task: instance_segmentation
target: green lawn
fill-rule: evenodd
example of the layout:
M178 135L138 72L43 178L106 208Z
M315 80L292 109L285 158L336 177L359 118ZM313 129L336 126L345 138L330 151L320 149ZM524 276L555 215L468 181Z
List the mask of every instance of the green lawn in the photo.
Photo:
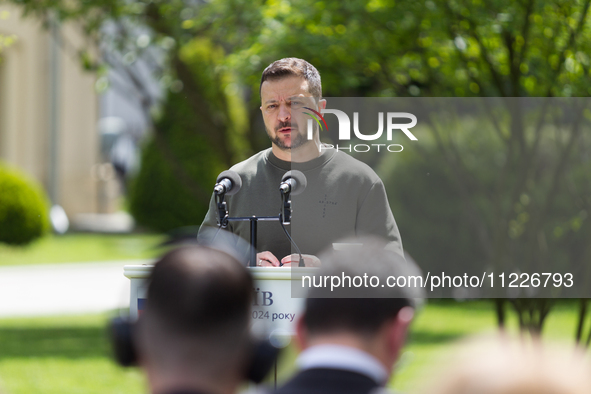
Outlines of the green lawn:
M137 369L125 370L116 366L109 358L110 349L107 340L105 327L106 315L93 315L92 316L4 319L0 319L0 389L2 393L14 394L37 393L53 394L80 393L143 393L145 386L143 376Z
M447 350L457 340L468 335L495 331L496 324L491 302L478 301L459 303L444 301L434 303L430 303L417 315L407 339L407 345L404 349L398 364L397 370L390 384L398 391L410 391L415 388L416 384L423 381L425 370L432 367L431 361L436 359Z
M446 356L450 352L457 341L468 336L496 332L496 321L491 301L475 301L459 303L452 300L430 301L417 315L411 327L407 342L400 359L390 385L393 389L403 392L414 392L425 380L425 374L434 369L434 364ZM544 328L543 339L554 342L559 341L571 346L574 342L574 337L576 317L576 306L574 302L569 301L560 302L552 311ZM294 370L293 364L297 352L290 346L284 354L278 372L279 381L285 380ZM507 325L509 333L517 334L517 321L510 313Z
M418 315L413 323L408 339L395 374L390 384L395 390L406 392L412 392L424 383L426 377L440 363L445 363L448 355L458 340L474 335L494 334L498 331L491 301L475 301L460 303L449 300L440 300L431 303ZM563 343L567 346L573 346L577 313L575 301L560 301L551 312L543 329L542 338L546 341L554 343ZM509 312L507 326L507 331L514 336L518 335L518 324L515 316Z
M72 233L61 236L53 235L47 236L29 245L23 247L11 246L0 243L0 266L74 262L117 260L154 258L163 250L156 247L164 239L164 235L146 234L121 234L113 235L78 233Z
M121 369L110 360L105 328L107 315L91 315L91 316L0 319L0 392L11 394L26 394L38 392L51 394L98 393L116 393L137 394L146 392L143 375L136 369ZM429 303L417 317L414 323L392 384L395 389L411 393L425 378L434 361L443 358L456 340L474 334L495 331L495 321L491 303L486 301L458 303L447 301ZM573 343L576 315L576 307L574 303L565 302L558 305L550 315L543 337L553 341L565 341L569 344ZM279 379L284 381L294 370L295 350L291 346L285 353L279 365ZM509 319L509 327L515 333L516 321Z

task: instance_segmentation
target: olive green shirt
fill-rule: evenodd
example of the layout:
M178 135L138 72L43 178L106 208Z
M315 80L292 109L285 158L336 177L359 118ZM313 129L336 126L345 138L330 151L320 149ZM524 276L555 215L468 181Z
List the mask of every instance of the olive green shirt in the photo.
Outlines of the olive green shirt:
M307 187L303 193L292 197L292 223L286 227L303 254L318 255L321 251L346 238L360 236L377 235L389 242L388 248L403 256L402 243L396 223L390 208L382 181L370 167L347 154L333 149L324 149L319 157L304 163L293 163L278 159L269 148L232 167L242 178L242 187L237 194L226 197L230 217L263 216L278 216L282 209L279 187L283 175L288 171L296 169L303 172L307 179ZM270 251L280 260L287 255L295 252L278 221L258 221L258 252ZM228 231L250 241L250 222L229 222ZM201 226L217 227L217 211L213 195L209 210Z

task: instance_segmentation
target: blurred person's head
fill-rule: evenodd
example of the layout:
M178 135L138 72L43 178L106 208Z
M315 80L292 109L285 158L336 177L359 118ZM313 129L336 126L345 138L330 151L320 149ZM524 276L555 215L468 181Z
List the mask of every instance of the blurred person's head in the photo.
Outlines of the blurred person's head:
M485 339L473 339L463 343L456 355L445 358L445 367L438 371L439 377L433 377L423 391L433 394L581 394L591 392L591 366L580 349L551 346L537 341L528 343L503 337Z
M311 112L318 112L325 108L326 104L325 100L321 100L322 91L320 74L314 66L304 60L296 58L285 58L276 61L269 65L262 73L260 88L261 102L261 109L267 133L272 143L273 151L279 158L291 160L292 149L300 148L300 159L293 161L306 161L318 153L319 138L317 125L313 123L313 139L307 139L307 121L311 118Z
M407 330L414 314L415 301L421 294L412 289L367 286L362 288L330 290L325 287L311 289L305 304L305 311L297 326L297 339L303 349L318 345L332 344L353 347L371 354L391 373L405 340ZM376 276L380 278L381 283L385 283L387 276L417 274L400 255L384 248L384 243L374 238L362 240L364 245L343 251L334 251L321 255L322 265L316 277L347 276L353 277Z
M234 392L244 376L251 343L249 333L249 315L252 293L252 280L246 268L230 255L215 249L197 245L182 247L167 253L156 264L149 279L147 305L138 322L136 340L140 364L146 371L152 392L159 394L173 390L198 390L215 393L229 393Z

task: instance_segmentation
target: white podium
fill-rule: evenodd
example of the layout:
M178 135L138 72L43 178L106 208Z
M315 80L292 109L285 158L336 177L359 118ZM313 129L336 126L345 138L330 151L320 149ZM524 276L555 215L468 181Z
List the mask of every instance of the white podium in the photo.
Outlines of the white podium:
M253 302L251 315L252 321L252 328L254 332L272 332L276 335L293 335L295 331L295 325L302 311L304 298L291 298L291 280L301 280L301 275L312 275L317 268L299 268L297 274L292 277L291 268L277 267L249 267L255 283L253 291ZM136 319L145 307L147 295L147 285L146 280L154 265L125 265L124 270L124 275L131 280L130 293L130 315L132 319Z

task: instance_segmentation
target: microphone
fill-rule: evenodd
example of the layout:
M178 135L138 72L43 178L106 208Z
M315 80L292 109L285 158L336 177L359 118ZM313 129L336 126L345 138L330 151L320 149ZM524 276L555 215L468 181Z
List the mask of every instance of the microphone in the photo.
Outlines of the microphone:
M214 193L217 195L225 195L223 194L231 195L236 194L240 189L242 185L242 181L238 173L232 170L224 171L218 175L214 189Z
M290 194L295 195L301 194L306 188L307 184L307 180L304 174L300 171L296 170L292 170L285 173L283 177L279 188L282 195Z

